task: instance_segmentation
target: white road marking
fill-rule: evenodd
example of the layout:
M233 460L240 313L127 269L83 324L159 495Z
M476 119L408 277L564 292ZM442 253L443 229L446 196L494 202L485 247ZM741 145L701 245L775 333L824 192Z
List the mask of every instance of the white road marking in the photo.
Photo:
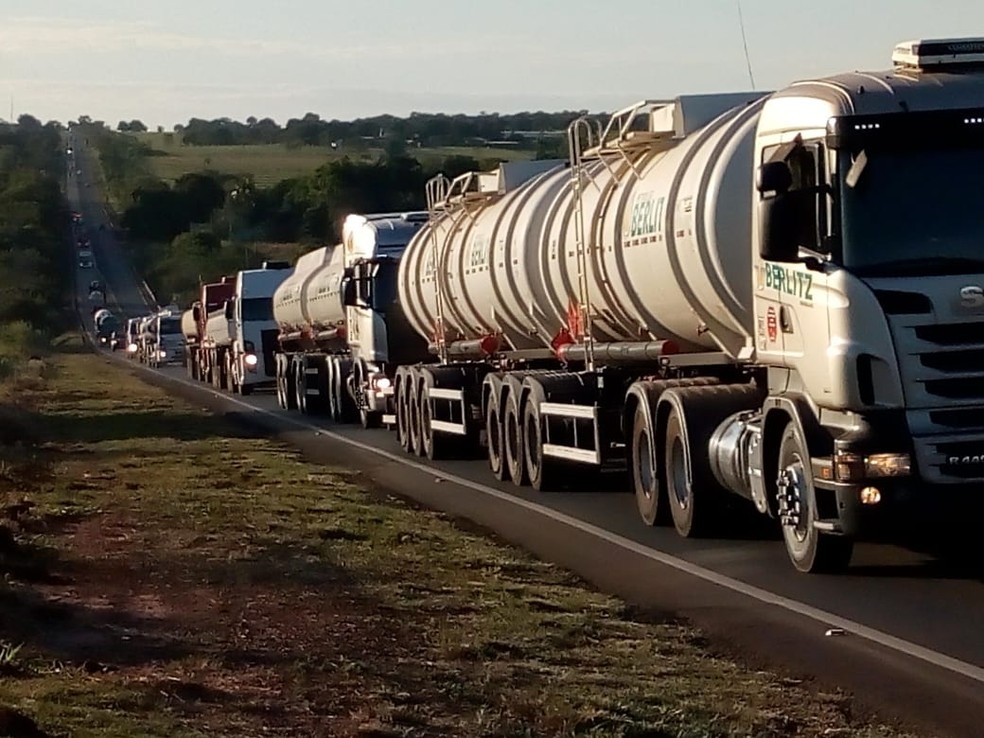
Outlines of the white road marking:
M405 456L393 453L292 417L280 414L252 405L237 398L180 377L157 373L168 380L205 391L246 409L315 433L327 438L359 449L546 517L643 557L766 604L772 605L814 620L828 628L839 629L882 646L984 684L984 668L960 660L826 611L745 583L660 551L653 549L594 525L544 506L455 475Z

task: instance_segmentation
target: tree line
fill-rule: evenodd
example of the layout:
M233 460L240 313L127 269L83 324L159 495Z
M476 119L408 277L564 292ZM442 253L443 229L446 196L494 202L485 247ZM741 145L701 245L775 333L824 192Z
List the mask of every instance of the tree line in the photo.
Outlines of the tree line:
M478 115L414 113L405 118L388 115L361 118L350 121L326 120L314 113L290 119L282 126L272 119L251 117L242 122L226 118L211 119L192 118L185 124L177 124L173 130L185 145L233 145L270 144L335 146L342 145L351 148L361 141L391 140L422 147L469 146L503 142L531 150L546 142L563 137L569 123L587 111L562 111L558 112L523 112L510 114L484 113ZM120 121L116 130L123 132L140 132L148 129L140 120Z
M424 208L425 181L440 171L449 176L491 167L499 160L479 161L469 156L454 155L426 165L412 156L387 154L370 161L341 158L327 162L309 175L287 179L269 187L258 186L251 177L213 171L189 172L170 184L154 176L148 163L154 151L136 138L99 128L86 131L98 150L103 171L119 211L119 225L125 231L133 263L155 291L165 299L175 296L181 301L191 297L201 276L207 278L258 265L262 258L247 246L254 241L301 244L297 251L339 241L341 222L348 213L414 210Z
M60 186L65 166L60 126L56 123L42 124L32 116L22 115L15 124L0 124L0 377L9 373L16 360L41 349L50 337L67 326L66 300L71 288L71 271L69 266L67 205Z

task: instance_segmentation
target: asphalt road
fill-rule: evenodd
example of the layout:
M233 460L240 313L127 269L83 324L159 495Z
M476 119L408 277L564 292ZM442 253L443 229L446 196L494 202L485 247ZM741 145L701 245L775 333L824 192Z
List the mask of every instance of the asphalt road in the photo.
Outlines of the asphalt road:
M428 462L406 456L388 430L367 431L279 410L272 393L241 397L224 396L189 380L180 367L155 372L134 366L150 380L240 422L262 426L296 444L313 459L359 468L377 485L479 525L508 540L575 571L599 588L669 617L683 617L705 630L712 648L744 660L751 668L770 667L828 689L839 687L854 694L860 709L872 708L885 718L896 718L920 730L943 735L980 736L984 728L984 568L961 555L947 557L886 545L859 545L849 573L839 576L807 576L794 572L778 539L684 541L671 530L647 528L639 521L631 494L619 491L542 494L495 482L481 461ZM95 236L97 266L123 312L146 313L145 300L111 230L97 231L105 215L96 182L92 181L83 155L82 180L92 186L70 189ZM93 276L80 274L86 285Z

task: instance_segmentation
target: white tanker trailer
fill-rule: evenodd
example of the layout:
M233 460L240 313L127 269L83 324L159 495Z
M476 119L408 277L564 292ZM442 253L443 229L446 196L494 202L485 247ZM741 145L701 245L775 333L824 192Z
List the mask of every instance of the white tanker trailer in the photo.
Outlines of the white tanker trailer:
M280 285L273 297L273 314L279 330L276 363L277 395L280 406L308 413L327 412L335 421L344 422L358 416L364 428L395 421L393 382L397 365L427 358L426 345L409 327L397 301L395 288L397 267L406 245L427 219L427 213L408 212L368 215L350 215L343 224L343 239L340 245L319 248L300 257L291 276Z
M584 118L571 126L571 165L540 163L429 183L430 224L414 236L399 266L398 300L415 331L428 341L435 362L400 366L395 375L398 437L405 450L428 456L464 453L482 443L495 476L542 490L568 483L587 468L627 469L645 522L671 521L682 536L704 535L738 497L780 522L790 559L801 572L847 567L854 543L909 509L963 515L984 488L984 270L979 176L984 164L984 39L905 43L894 50L895 69L800 82L776 93L686 97L636 105L613 116L606 130L593 129Z

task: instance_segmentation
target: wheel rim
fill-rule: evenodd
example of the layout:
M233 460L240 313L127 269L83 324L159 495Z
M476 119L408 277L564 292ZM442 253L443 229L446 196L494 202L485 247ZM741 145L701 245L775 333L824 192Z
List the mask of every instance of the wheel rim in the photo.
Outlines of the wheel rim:
M796 515L797 521L794 525L784 523L782 527L785 536L791 548L798 552L802 551L807 547L811 523L807 508L804 502L807 498L807 491L805 469L800 455L794 451L791 461L783 467L787 481L787 491L789 510Z
M675 437L672 444L670 462L671 467L670 471L673 479L674 497L680 508L685 510L690 506L686 461L683 445L680 438Z

